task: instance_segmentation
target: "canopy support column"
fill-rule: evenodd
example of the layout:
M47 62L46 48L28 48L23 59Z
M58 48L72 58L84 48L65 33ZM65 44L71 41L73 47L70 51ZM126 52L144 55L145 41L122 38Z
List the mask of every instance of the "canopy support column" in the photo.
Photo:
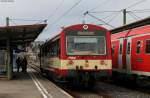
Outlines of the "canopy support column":
M8 80L11 80L12 78L12 67L13 69L12 65L12 61L11 58L12 60L12 55L10 47L10 39L8 37L7 42L7 76Z

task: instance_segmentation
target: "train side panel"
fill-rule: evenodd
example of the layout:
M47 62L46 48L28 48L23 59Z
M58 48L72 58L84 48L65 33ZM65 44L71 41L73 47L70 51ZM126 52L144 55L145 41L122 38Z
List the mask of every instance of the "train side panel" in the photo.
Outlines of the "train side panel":
M125 35L121 32L117 34L113 34L112 39L112 47L113 49L113 44L115 44L115 47L114 54L112 54L113 66L113 70L116 72L124 74L128 74L129 76L133 75L133 76L137 75L150 76L150 59L149 61L150 55L150 25L146 25L148 26L144 26L132 29L133 30L128 30L128 31ZM122 46L123 50L120 49L120 45L121 39L123 39L123 41ZM122 53L122 55L120 57L119 54L121 51ZM122 66L121 63L118 62L122 62ZM119 49L116 48L118 48L119 46ZM118 60L117 58L118 55ZM120 42L117 42L118 41Z
M142 36L133 37L132 42L132 49L131 53L132 55L131 60L132 64L131 62L132 68L132 72L140 75L146 75L150 76L150 67L149 63L150 65L150 59L149 61L150 56L149 51L148 49L145 49L149 47L148 44L149 46L150 35L146 35L144 36L140 35ZM149 53L146 53L147 52Z

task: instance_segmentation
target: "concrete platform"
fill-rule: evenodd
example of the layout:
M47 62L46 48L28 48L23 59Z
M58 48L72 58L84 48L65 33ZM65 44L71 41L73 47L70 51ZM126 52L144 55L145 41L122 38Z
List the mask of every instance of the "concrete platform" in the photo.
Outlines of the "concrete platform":
M0 98L74 98L60 88L53 83L47 79L46 79L39 74L39 72L38 72L33 69L29 69L27 73L18 72L20 73L14 73L14 77L13 80L9 80L0 78Z
M9 80L2 78L4 79L0 79L0 98L42 98L42 97L41 93L40 93L35 85L28 74L20 73L15 73L14 76L15 76L13 80Z

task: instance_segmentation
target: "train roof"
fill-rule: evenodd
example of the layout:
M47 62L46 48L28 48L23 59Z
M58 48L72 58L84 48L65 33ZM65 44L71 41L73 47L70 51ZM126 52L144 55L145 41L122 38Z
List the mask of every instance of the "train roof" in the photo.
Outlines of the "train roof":
M47 45L52 42L53 42L60 38L60 34L58 34L56 35L50 39L45 42L45 43L40 46L43 47Z
M143 26L132 29L120 32L121 33L112 34L112 40L114 40L118 38L123 38L127 36L132 36L142 34L150 33L150 25L146 25L144 26Z
M112 40L114 40L120 38L124 38L126 36L127 32L128 31L123 31L125 32L121 32L116 34L112 34L111 39Z
M146 25L149 25L150 23L150 17L147 17L147 18L134 22L120 27L110 30L111 33L113 34L127 30L139 27Z
M103 29L108 31L106 28L98 25L90 24L76 24L74 25L73 25L65 27L64 28L63 30L66 31L64 30L76 29L76 30L83 29L83 27L86 25L91 27L87 28L90 30L95 29Z

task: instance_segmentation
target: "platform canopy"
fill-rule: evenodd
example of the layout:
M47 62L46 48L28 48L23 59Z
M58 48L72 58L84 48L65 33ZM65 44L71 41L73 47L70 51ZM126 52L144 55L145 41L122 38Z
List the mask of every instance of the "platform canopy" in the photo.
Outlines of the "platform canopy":
M10 26L0 27L0 49L3 48L7 47L6 46L6 42L9 38L10 43L10 47L14 47L13 48L18 46L19 45L24 45L28 44L36 39L38 36L43 30L46 26L48 24L35 24L33 25L26 25Z
M111 30L109 31L113 34L126 30L131 29L142 26L147 25L149 25L150 23L150 17L148 17L146 18L141 20L128 24L125 25Z

